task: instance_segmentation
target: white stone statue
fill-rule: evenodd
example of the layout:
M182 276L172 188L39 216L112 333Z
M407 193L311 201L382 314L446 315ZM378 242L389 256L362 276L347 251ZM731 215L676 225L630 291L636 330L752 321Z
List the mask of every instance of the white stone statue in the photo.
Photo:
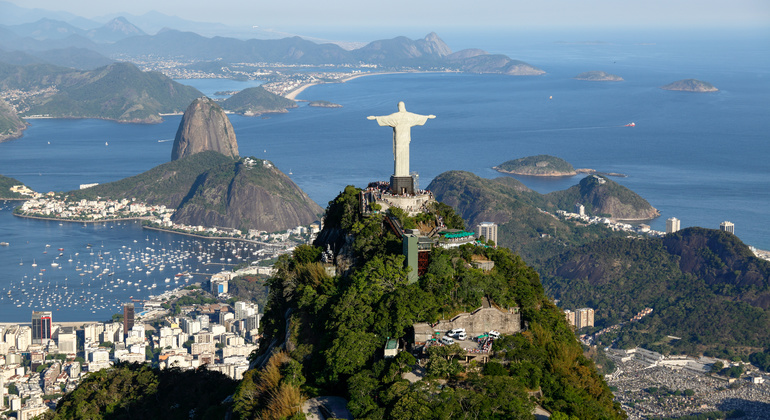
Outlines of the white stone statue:
M393 128L394 177L409 177L409 158L410 130L411 126L424 125L427 120L435 118L435 115L421 115L412 113L406 111L404 101L398 102L398 112L385 116L368 116L367 119L372 120L376 120L380 126L389 126Z

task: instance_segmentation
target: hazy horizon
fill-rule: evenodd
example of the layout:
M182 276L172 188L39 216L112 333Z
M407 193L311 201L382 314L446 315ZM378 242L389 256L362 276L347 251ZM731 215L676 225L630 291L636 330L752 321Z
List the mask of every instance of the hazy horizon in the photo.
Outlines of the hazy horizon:
M23 8L65 12L99 22L118 15L142 16L153 11L195 22L216 23L242 28L255 28L255 38L258 30L290 33L333 39L362 41L404 35L414 38L423 36L432 31L474 34L479 31L490 33L498 31L569 32L591 35L616 32L637 31L655 34L661 31L689 31L701 29L764 30L770 29L770 2L759 0L737 0L728 3L720 0L654 0L643 2L619 2L612 0L593 0L585 2L566 0L552 0L541 2L492 0L477 3L470 9L465 1L449 0L438 6L398 0L393 0L380 6L349 0L338 0L323 3L301 0L291 3L259 4L228 0L222 0L213 8L210 2L173 0L165 2L142 0L130 2L84 0L66 5L54 0L8 0L0 3L0 9L10 3Z

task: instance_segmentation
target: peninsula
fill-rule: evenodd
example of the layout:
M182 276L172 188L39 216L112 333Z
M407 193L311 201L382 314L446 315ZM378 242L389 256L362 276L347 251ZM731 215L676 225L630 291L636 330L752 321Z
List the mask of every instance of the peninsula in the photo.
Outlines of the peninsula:
M710 83L703 81L695 79L684 79L662 86L661 89L666 90L677 91L694 92L701 93L712 92L716 92L719 90Z

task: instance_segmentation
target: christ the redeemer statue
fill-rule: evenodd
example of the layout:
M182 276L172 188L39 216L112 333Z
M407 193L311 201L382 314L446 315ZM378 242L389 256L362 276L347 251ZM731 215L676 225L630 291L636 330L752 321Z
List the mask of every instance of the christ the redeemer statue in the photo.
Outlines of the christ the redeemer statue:
M406 111L404 102L398 102L398 112L385 116L370 116L366 118L372 120L376 120L380 126L388 126L393 127L394 178L410 178L409 167L409 157L410 131L411 127L424 125L427 120L435 118L435 115L422 115L416 114Z

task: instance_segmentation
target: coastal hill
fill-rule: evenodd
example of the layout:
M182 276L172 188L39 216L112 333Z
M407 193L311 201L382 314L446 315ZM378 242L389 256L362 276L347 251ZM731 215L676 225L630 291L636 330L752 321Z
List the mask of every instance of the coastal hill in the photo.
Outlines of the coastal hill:
M180 122L172 148L171 160L175 160L207 150L215 151L236 159L239 155L237 142L234 130L228 117L219 105L208 97L202 97L193 101L187 108Z
M23 185L23 183L13 178L7 177L0 174L0 199L19 199L25 197L18 193L10 191L10 188L16 185Z
M296 108L297 104L292 100L283 97L269 92L262 87L258 86L242 90L223 101L221 105L225 110L249 116L259 115L266 113L281 113L286 112L290 108Z
M642 345L657 351L696 354L704 351L729 348L738 355L762 350L770 340L770 262L759 259L735 235L715 229L688 228L661 238L636 239L618 238L603 240L571 249L553 257L538 269L550 296L560 299L564 307L588 306L596 309L597 326L607 326L629 319L646 307L654 308L654 312L620 334L618 345L625 348ZM683 337L678 340L665 340L669 336ZM612 334L606 339L610 341L617 336Z
M573 78L577 80L592 81L623 81L624 79L617 75L611 74L601 71L590 71L581 73Z
M21 137L23 131L27 126L25 122L20 119L14 109L8 103L1 99L0 100L0 142Z
M488 54L483 51L475 49L460 51L447 57L448 61L461 71L471 73L491 73L518 76L533 76L545 74L545 71L520 60L513 60L504 55L498 54Z
M592 215L609 217L620 220L648 220L659 216L660 212L649 204L646 200L629 189L604 176L595 174L583 178L578 184L566 190L553 192L545 195L546 199L554 204L557 208L573 212L575 204L583 204L587 214Z
M564 222L547 215L537 209L541 209L554 213L557 209L574 213L576 203L583 204L588 215L611 217L617 219L650 219L660 214L646 200L619 184L603 176L593 175L586 177L576 185L566 190L542 194L530 190L514 178L504 177L493 179L484 179L468 172L450 171L441 174L435 178L428 187L439 200L453 206L472 227L483 221L491 221L501 225L501 231L515 233L516 240L505 235L498 235L501 245L513 247L515 251L530 255L526 247L531 243L541 243L541 232L559 236L572 233L572 229Z
M572 165L560 158L547 155L536 155L507 161L494 167L495 170L505 173L530 176L572 176L577 174Z
M555 212L558 208L543 195L528 189L519 181L511 177L501 177L494 179L485 179L471 173L462 171L449 171L439 175L428 185L428 190L432 191L436 199L453 207L472 228L485 221L493 222L498 225L498 245L510 248L531 264L549 256L563 251L565 244L582 244L611 235L606 229L582 228L567 220L562 220L545 213L539 209ZM568 206L565 210L574 211L574 203Z
M47 65L14 66L10 65L0 65L0 88L7 89L36 90L42 92L23 100L17 105L17 109L25 109L20 116L37 115L45 115L62 118L97 118L108 119L124 122L161 122L160 113L182 112L195 98L203 96L198 90L178 83L159 73L140 71L134 64L119 62L90 71L82 71Z
M252 356L254 369L246 372L233 397L235 418L291 417L293 408L309 389L317 395L336 395L345 398L352 418L457 418L470 411L482 418L531 418L536 403L557 416L587 419L617 419L625 416L591 361L586 358L563 314L544 293L536 273L507 249L478 246L451 249L431 248L425 275L417 282L409 283L400 241L388 227L384 214L361 215L357 199L361 190L350 186L330 202L322 232L313 246L299 246L291 256L281 257L276 264L277 273L271 281L269 302L262 320L262 335L259 348ZM396 340L400 347L414 343L413 323L432 323L455 314L474 311L483 305L505 308L517 308L528 331L506 335L492 345L494 362L478 361L479 371L472 371L459 362L466 352L458 345L444 346L431 345L423 355L424 376L411 383L402 376L414 370L418 360L407 350L391 358L382 358L387 339ZM441 213L446 221L456 217L446 205L439 203L421 217L421 222L433 226ZM337 275L328 275L333 263L323 263L320 254L331 246L334 254L323 261L354 261L354 265L336 269ZM494 269L485 272L470 265L479 259L494 261ZM337 236L347 238L343 247L334 249L335 242L326 241ZM281 394L281 400L268 396ZM269 372L277 373L266 381Z
M598 193L626 195L614 185L602 192L603 185L596 176L587 176L583 184L566 190L543 195L530 190L513 178L484 179L468 172L452 171L438 175L428 187L437 199L450 205L463 217L470 228L485 220L498 223L498 244L509 248L520 255L539 272L548 295L560 300L560 306L567 308L590 307L596 309L597 327L606 327L628 320L647 306L655 311L638 323L632 323L619 334L608 334L602 341L606 346L617 337L622 348L638 345L665 352L681 352L694 354L733 347L739 355L759 351L769 341L770 311L770 263L755 257L749 248L734 235L717 230L690 228L659 238L629 236L628 232L614 232L605 228L552 217L539 209L552 211L562 205L571 207L576 199L589 203L588 197ZM682 337L678 340L665 339L667 335ZM650 209L645 201L640 207Z
M666 85L661 87L661 89L668 90L676 91L697 92L715 92L719 90L710 83L694 79L684 79Z
M133 199L155 205L163 205L176 210L174 222L192 225L217 226L244 229L257 229L271 232L308 224L318 219L322 209L305 194L292 180L269 162L253 158L234 159L214 151L203 151L192 155L160 165L141 174L110 183L102 184L87 189L68 192L70 196L79 199L95 199L99 197L114 199Z

